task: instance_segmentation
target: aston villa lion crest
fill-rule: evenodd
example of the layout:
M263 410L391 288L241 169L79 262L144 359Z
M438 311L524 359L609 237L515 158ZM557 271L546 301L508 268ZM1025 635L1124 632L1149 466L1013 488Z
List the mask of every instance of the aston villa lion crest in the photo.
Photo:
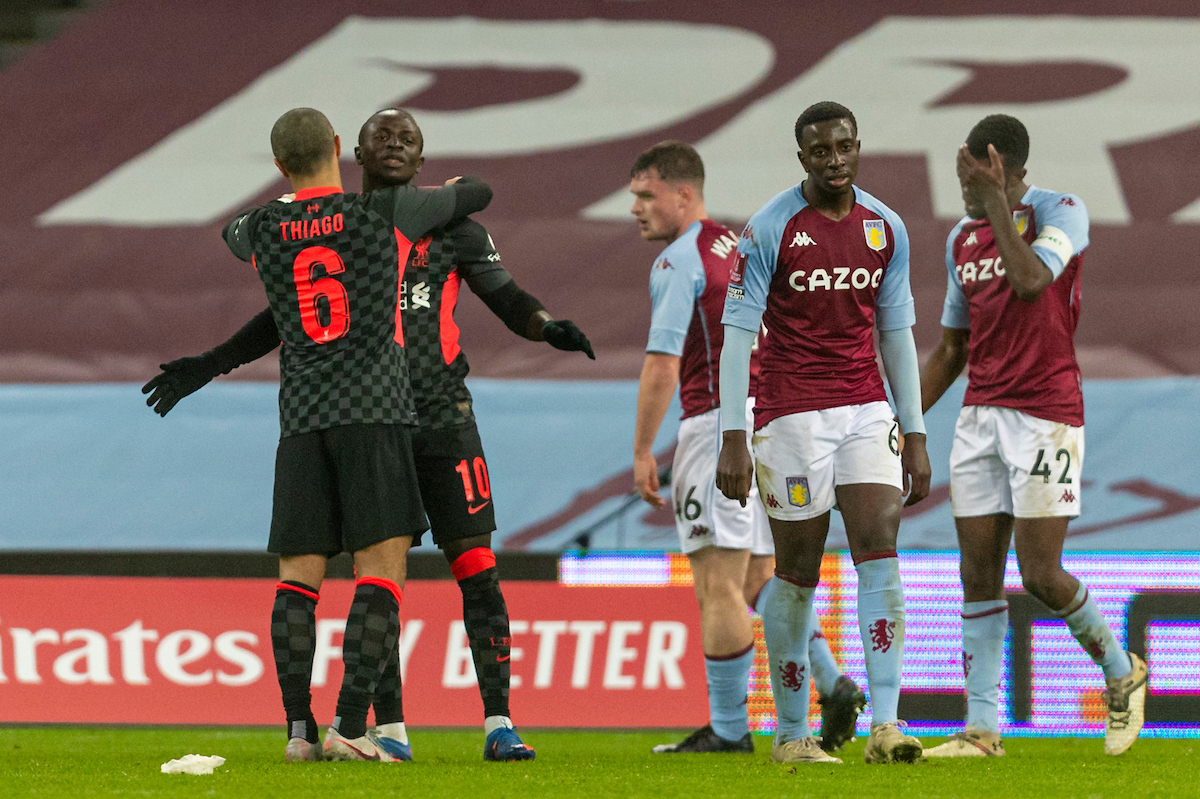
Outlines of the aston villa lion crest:
M1029 209L1021 209L1013 212L1013 220L1019 235L1024 235L1028 227L1029 221Z
M798 507L803 507L808 505L811 501L811 496L807 477L786 477L786 483L787 493L789 504Z
M882 251L886 246L886 238L883 220L864 220L863 224L866 242L869 248L875 251Z

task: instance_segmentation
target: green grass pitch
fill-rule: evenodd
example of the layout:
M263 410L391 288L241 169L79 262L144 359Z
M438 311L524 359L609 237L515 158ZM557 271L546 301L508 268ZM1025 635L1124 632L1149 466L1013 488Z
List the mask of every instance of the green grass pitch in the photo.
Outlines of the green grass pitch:
M1121 758L1104 757L1100 739L1007 739L1008 757L999 760L927 761L913 765L866 766L862 762L862 738L842 752L846 765L790 767L768 762L770 738L756 737L756 755L652 755L652 745L679 739L685 732L615 732L521 730L526 741L538 750L537 761L521 763L483 763L481 731L415 729L411 735L416 761L403 764L345 763L284 764L282 731L274 728L44 727L0 727L0 796L69 797L104 796L192 797L269 797L319 799L326 797L454 797L458 799L517 797L653 797L744 797L865 798L966 797L992 799L1029 796L1053 799L1200 797L1200 740L1141 740ZM228 761L211 776L161 775L160 764L188 753L223 755Z

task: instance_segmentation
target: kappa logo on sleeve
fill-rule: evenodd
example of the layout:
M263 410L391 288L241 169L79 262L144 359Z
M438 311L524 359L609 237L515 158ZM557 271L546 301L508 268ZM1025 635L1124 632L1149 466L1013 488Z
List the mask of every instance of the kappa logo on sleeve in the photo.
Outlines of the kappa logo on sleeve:
M661 258L654 263L653 268L657 270L665 270L674 268L668 259L664 258Z
M811 503L811 495L808 482L807 477L786 477L786 483L787 493L789 504L798 507L805 507Z

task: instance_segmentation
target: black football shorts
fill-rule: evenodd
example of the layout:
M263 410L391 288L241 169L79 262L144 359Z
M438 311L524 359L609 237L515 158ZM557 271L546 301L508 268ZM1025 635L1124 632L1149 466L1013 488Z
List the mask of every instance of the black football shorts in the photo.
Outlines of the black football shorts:
M415 431L412 435L412 445L421 495L430 523L434 542L440 546L446 542L488 534L496 529L489 474L478 430L474 422L445 428ZM414 541L414 545L421 543L419 534Z
M272 519L268 551L285 556L313 554L330 557L344 551L352 553L379 542L398 536L412 536L417 540L429 528L422 506L409 431L404 426L389 424L350 424L281 438L277 452Z

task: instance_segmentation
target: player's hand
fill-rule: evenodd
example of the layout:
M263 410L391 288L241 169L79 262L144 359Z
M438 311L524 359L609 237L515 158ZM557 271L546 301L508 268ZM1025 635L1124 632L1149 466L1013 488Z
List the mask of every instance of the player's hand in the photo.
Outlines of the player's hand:
M754 476L753 460L746 445L746 435L744 431L732 430L723 432L723 439L718 461L716 475L716 486L727 498L738 501L745 508Z
M902 437L901 456L903 476L903 495L907 497L905 507L912 506L929 495L931 480L931 469L926 449L926 435L922 433L910 433Z
M447 180L446 180L444 185L449 186L454 184L462 180L462 176L456 176Z
M667 503L658 493L660 486L657 463L655 458L650 452L643 455L634 455L634 481L635 489L644 501L656 508L661 508Z
M580 351L586 354L590 359L595 360L595 356L589 341L580 329L571 320L547 320L542 327L543 339L554 348L565 351Z
M1007 211L1006 185L1007 181L1002 157L992 144L988 144L988 159L984 161L974 158L965 143L959 149L956 166L960 184L972 199L982 207L988 199L1001 199Z
M145 403L161 416L165 416L182 398L200 389L219 373L214 356L206 354L199 356L185 357L160 365L161 373L150 380L141 389L143 394L150 394Z

